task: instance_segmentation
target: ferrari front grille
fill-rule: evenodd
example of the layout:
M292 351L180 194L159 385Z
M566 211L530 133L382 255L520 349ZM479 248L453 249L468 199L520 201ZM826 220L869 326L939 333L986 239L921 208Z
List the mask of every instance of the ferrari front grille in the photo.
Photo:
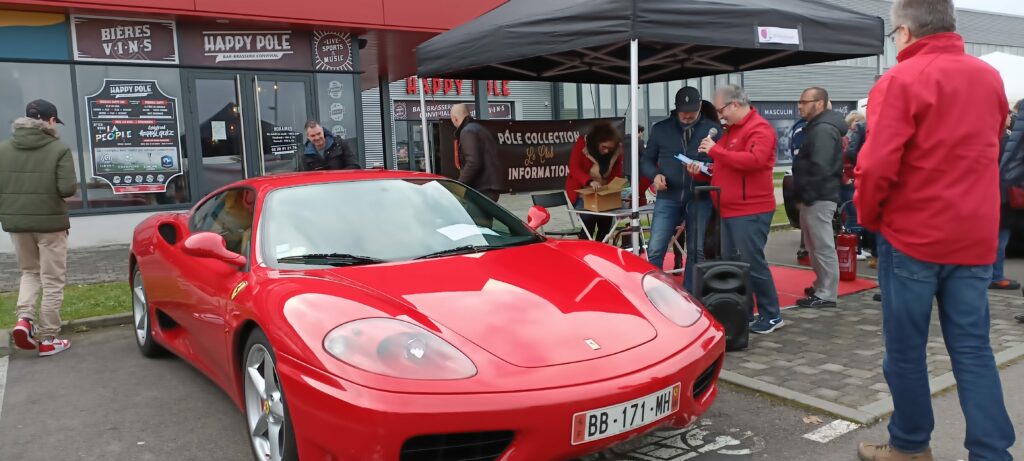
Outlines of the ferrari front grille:
M716 361L698 376L694 383L692 396L695 400L699 400L711 386L714 378L715 372L721 360L721 359Z
M513 441L515 434L511 431L446 434L418 436L410 439L405 442L401 450L400 461L492 461L498 459Z

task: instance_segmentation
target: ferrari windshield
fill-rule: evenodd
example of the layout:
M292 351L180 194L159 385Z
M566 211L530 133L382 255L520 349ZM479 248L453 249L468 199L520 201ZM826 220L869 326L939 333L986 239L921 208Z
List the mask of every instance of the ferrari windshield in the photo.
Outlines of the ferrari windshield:
M276 190L268 194L264 204L260 227L262 254L267 263L346 266L447 256L539 242L540 238L519 219L480 194L452 181L442 180L399 180L395 179L341 182L305 185Z

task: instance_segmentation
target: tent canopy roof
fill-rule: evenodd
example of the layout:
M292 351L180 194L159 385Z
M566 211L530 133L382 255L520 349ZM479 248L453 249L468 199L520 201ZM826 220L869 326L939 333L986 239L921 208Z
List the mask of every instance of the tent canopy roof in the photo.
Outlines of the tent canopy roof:
M800 0L512 0L472 21L429 40L416 49L419 76L477 79L498 79L629 84L629 40L639 40L640 83L646 83L877 55L883 53L884 25L882 19L816 1Z

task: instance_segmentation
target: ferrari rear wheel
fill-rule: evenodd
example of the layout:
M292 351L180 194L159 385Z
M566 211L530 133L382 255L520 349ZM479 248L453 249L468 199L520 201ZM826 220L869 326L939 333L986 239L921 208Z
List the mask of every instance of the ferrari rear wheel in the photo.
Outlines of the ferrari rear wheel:
M295 438L283 392L278 375L273 349L262 330L254 330L247 341L243 363L245 410L248 431L255 460L260 461L294 461L298 459Z
M140 269L136 267L132 279L132 304L135 336L136 342L142 355L146 357L152 358L161 356L165 354L166 350L155 342L152 336L152 326L150 311Z

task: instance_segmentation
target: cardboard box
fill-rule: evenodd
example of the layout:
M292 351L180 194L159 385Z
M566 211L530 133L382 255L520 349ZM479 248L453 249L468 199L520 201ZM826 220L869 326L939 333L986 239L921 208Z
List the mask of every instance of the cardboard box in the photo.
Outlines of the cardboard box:
M599 212L622 208L621 192L629 182L624 178L615 178L599 191L596 191L590 187L575 190L584 199L584 210Z

